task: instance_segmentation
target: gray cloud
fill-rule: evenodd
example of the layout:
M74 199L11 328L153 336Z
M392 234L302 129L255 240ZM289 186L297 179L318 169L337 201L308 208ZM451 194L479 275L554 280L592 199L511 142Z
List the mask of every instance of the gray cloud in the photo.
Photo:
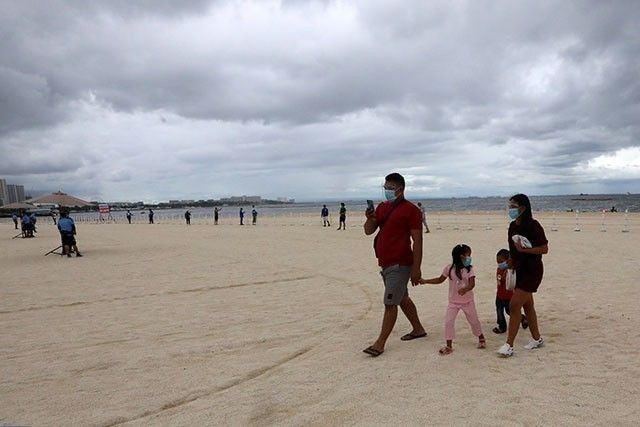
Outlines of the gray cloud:
M405 2L389 1L342 3L327 1L243 2L225 1L8 2L0 22L0 175L42 186L66 184L97 197L159 199L187 193L204 196L246 192L314 198L344 194L365 195L387 170L405 170L417 190L440 195L460 194L465 191L489 194L504 185L504 176L527 170L527 176L510 185L548 191L544 179L558 183L556 191L569 192L598 181L584 165L596 157L640 145L640 43L639 10L635 2L458 2ZM610 192L621 182L640 179L632 167L627 167L628 177L611 178Z

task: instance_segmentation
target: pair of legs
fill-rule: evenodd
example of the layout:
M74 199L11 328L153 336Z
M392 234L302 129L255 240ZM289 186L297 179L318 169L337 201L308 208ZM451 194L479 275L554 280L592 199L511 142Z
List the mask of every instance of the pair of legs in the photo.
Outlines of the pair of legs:
M62 255L67 255L67 257L71 257L72 249L76 254L77 257L82 257L81 253L80 253L78 248L74 237L70 235L62 235Z
M323 221L323 227L327 227L328 225L330 228L330 223L328 217L322 217Z
M428 225L426 221L426 219L422 219L424 220L422 221L425 228L425 233L429 233L430 231Z
M380 333L377 339L371 347L380 353L383 352L387 340L395 325L397 319L398 309L398 305L385 305L383 320ZM412 330L409 334L415 337L422 336L426 334L425 330L420 321L417 312L417 308L407 293L402 299L399 305L402 311L412 325Z
M533 293L516 288L510 303L510 309L511 313L508 326L508 333L507 342L512 348L519 329L522 317L521 313L521 309L523 309L527 319L532 338L535 340L540 340L540 335L534 303Z
M346 230L346 220L344 219L340 219L338 231L339 230L341 229Z
M452 343L455 338L455 321L459 310L462 310L471 328L474 335L478 337L478 348L486 349L486 341L482 331L474 301L473 300L464 304L449 303L446 313L445 326L445 332L446 346L440 349L440 354L444 355L449 354L453 351Z
M499 334L503 333L507 331L507 323L506 319L505 314L510 316L511 309L511 305L510 300L504 300L496 297L496 303L497 323L497 327L493 329L493 332ZM524 330L528 327L528 323L526 315L522 314L521 320L521 324Z

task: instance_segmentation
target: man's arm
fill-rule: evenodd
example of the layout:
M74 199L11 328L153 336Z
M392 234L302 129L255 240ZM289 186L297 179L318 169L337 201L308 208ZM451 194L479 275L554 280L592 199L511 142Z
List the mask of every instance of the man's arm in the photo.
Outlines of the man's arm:
M413 243L413 262L411 274L411 281L413 285L418 284L421 278L421 264L423 255L422 250L423 243L422 230L420 229L410 229L411 236Z
M367 218L366 222L364 224L364 231L366 235L370 235L374 233L377 229L378 228L378 224L376 218L375 211L370 210L366 210L365 214Z

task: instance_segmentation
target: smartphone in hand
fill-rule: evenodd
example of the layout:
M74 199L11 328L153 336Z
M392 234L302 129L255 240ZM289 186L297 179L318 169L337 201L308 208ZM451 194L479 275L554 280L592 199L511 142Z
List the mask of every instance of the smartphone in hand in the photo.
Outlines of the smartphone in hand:
M367 211L374 211L374 204L372 200L367 200Z

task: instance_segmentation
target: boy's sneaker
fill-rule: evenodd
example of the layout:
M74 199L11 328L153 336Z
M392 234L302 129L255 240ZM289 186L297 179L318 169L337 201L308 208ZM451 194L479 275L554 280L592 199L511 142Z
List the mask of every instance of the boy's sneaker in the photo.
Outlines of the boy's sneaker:
M537 340L531 339L528 344L525 345L524 348L530 350L542 347L544 346L544 342L542 337L540 337L539 340Z
M504 343L497 352L500 356L505 357L509 357L513 355L514 354L514 350L512 346L511 347L508 343Z

